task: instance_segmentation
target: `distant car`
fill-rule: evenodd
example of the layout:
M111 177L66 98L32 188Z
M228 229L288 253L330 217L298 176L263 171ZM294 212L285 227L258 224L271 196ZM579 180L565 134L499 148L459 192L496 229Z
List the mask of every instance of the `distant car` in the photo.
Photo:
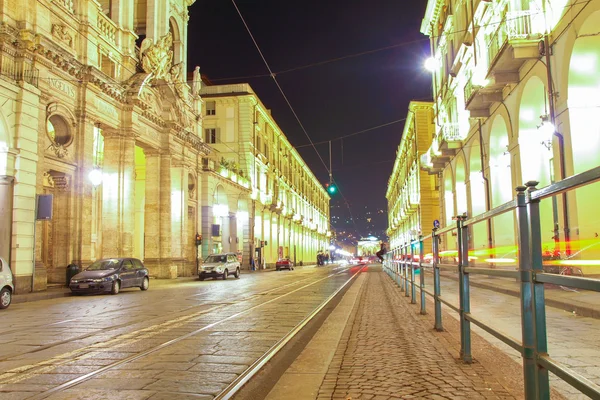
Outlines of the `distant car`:
M283 259L279 259L276 263L276 271L278 271L282 269L294 270L294 266L292 262L289 258L281 258Z
M236 278L240 278L240 264L236 253L226 253L220 254L209 255L200 266L198 270L199 279L202 281L208 277L216 278L221 277L225 281L231 273Z
M76 294L109 292L115 295L119 293L123 288L138 287L145 292L149 287L149 272L140 260L133 258L112 258L94 261L88 268L72 277L69 286L72 293Z
M9 307L12 301L12 297L14 290L13 278L11 269L10 269L9 265L4 259L0 258L0 309L5 309Z
M339 259L341 260L336 261L338 265L343 266L344 266L349 264L348 260L343 259Z

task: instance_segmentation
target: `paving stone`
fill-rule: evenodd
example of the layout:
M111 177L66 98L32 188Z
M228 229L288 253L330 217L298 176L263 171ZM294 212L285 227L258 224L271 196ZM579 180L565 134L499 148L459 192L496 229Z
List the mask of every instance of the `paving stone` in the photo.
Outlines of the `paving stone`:
M330 365L327 380L323 382L318 399L359 399L384 400L396 398L409 399L443 399L463 397L471 399L485 399L487 395L502 396L508 399L514 399L505 388L500 385L489 372L478 363L464 364L433 331L430 325L414 312L409 300L393 286L386 275L380 269L370 268L367 279L361 290L360 297L339 343L334 360ZM331 394L324 390L332 387L331 375L336 375L334 390ZM483 386L487 389L484 395L475 388Z

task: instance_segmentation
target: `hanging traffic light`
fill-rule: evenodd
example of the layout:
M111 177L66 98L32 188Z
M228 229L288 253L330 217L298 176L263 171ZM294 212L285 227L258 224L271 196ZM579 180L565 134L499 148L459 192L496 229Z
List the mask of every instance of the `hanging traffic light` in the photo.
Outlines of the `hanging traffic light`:
M202 243L202 235L198 233L196 235L195 243L196 241L196 246L200 246Z
M327 191L331 194L335 194L337 192L337 188L335 184L332 183L327 185Z

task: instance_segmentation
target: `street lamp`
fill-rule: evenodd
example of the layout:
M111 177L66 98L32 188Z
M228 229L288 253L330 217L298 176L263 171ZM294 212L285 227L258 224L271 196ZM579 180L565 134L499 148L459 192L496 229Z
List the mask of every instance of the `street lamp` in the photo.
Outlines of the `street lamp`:
M436 71L438 67L438 63L436 59L434 57L430 57L425 60L424 65L425 69L429 71L430 72L434 72Z
M88 176L89 179L93 186L95 187L99 186L102 182L103 174L102 175L102 170L98 167L94 167L90 172Z

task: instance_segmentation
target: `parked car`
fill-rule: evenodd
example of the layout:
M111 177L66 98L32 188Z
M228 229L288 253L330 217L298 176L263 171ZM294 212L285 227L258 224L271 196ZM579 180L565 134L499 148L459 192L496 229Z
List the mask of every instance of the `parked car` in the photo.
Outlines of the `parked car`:
M236 278L240 278L240 264L236 253L225 253L221 254L214 254L207 257L199 267L198 271L199 279L202 281L208 277L216 278L221 277L225 281L231 273Z
M14 290L14 288L12 272L8 263L4 259L0 258L0 309L5 309L9 307L12 301L12 297Z
M276 263L276 271L278 271L282 269L294 270L294 266L292 262L289 258L280 258Z
M112 258L94 261L88 268L72 277L69 286L72 293L76 294L109 292L112 294L118 294L123 288L138 287L144 291L149 289L149 275L148 271L140 260L133 258Z

